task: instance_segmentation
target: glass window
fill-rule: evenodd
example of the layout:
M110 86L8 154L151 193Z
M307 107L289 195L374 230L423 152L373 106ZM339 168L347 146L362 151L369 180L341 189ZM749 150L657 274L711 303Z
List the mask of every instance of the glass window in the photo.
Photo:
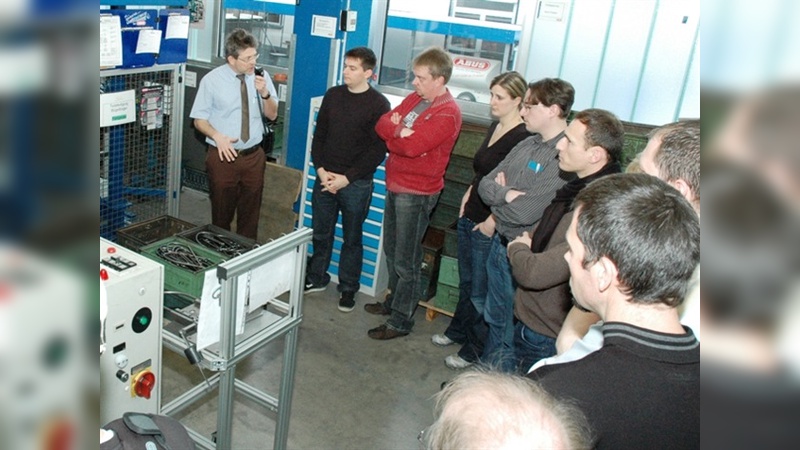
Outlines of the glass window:
M271 13L264 11L257 11L237 9L225 9L225 21L222 32L223 37L236 28L245 29L256 37L260 46L258 51L260 55L258 64L288 69L291 40L293 29L293 16Z
M406 95L412 88L413 76L411 62L415 56L429 46L441 46L453 56L454 70L448 86L452 94L461 101L488 104L490 97L489 84L492 78L501 73L515 68L515 50L518 43L521 27L517 24L519 0L430 0L422 1L390 0L379 81L384 92Z

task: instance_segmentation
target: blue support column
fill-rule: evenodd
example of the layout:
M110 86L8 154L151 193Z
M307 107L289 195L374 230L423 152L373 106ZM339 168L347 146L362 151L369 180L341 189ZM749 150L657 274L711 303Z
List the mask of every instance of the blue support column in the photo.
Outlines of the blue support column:
M292 76L291 109L289 113L289 124L290 128L287 139L286 165L303 171L305 159L307 132L309 124L309 106L311 97L323 95L327 88L327 77L330 65L340 63L330 59L331 38L311 36L313 15L335 17L338 25L339 16L344 4L344 0L331 0L329 1L301 1L295 8L295 18L294 31L296 35L295 66L291 72ZM343 33L337 28L335 39L342 39Z
M357 12L357 20L356 31L347 33L347 49L360 46L368 46L370 31L372 7L374 0L350 0L350 10ZM375 24L378 26L382 26L382 24ZM372 50L378 53L377 49Z

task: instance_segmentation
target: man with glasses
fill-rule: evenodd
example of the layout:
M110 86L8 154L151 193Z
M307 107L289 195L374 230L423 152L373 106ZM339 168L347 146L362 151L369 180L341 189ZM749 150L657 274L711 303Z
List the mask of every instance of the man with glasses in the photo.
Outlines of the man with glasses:
M488 288L484 315L489 331L481 360L507 371L513 371L513 317L515 285L507 254L507 245L540 220L545 209L553 199L557 190L565 184L568 178L560 170L556 145L562 138L567 127L567 119L574 101L574 87L562 79L546 78L529 84L521 112L526 127L533 135L517 145L497 167L480 181L478 193L491 210L496 232L492 240L487 262Z
M268 74L255 75L258 43L255 37L243 29L235 29L226 37L225 46L226 64L211 70L200 82L196 98L190 115L194 120L194 127L205 135L209 146L206 159L212 209L212 224L229 231L235 214L237 222L237 234L256 240L263 185L265 155L261 148L263 133L262 113L272 121L277 117L278 105L276 90Z

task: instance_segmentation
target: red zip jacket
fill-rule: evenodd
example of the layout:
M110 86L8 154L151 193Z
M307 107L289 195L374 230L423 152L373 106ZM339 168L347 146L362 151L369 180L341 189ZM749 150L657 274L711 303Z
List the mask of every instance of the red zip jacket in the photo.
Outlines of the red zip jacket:
M386 143L389 154L386 165L386 185L388 190L394 193L405 193L421 195L432 195L442 190L444 185L444 175L452 150L460 132L462 122L460 109L448 90L433 101L431 105L415 121L412 128L414 132L410 137L400 138L400 132L404 126L402 120L399 125L392 124L391 117L396 112L405 117L422 99L418 94L413 93L406 97L401 104L381 117L375 128L376 132Z

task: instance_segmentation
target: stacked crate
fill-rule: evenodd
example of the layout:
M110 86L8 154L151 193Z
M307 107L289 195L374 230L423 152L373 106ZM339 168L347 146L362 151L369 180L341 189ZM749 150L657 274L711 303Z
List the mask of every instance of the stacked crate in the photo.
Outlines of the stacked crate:
M120 229L117 233L117 243L164 265L164 286L166 291L180 291L197 299L201 296L206 271L220 263L238 256L257 247L256 241L212 225L197 226L170 216L163 216ZM165 253L166 249L181 247L181 255L189 257L181 264L173 263Z
M456 227L461 201L474 176L473 166L473 157L485 136L487 128L467 124L463 126L446 169L444 187L432 216L429 228L425 240L440 245L436 252L429 252L424 241L423 245L426 260L423 264L423 273L421 291L423 301L433 299L432 306L449 313L453 312L458 299L458 276ZM435 261L431 264L435 269L429 273L430 279L426 275L426 261L435 256ZM428 235L436 236L437 240L429 240Z
M165 215L122 228L117 231L116 241L119 245L139 253L144 246L175 235L181 232L195 228L196 225L176 218L168 215Z

